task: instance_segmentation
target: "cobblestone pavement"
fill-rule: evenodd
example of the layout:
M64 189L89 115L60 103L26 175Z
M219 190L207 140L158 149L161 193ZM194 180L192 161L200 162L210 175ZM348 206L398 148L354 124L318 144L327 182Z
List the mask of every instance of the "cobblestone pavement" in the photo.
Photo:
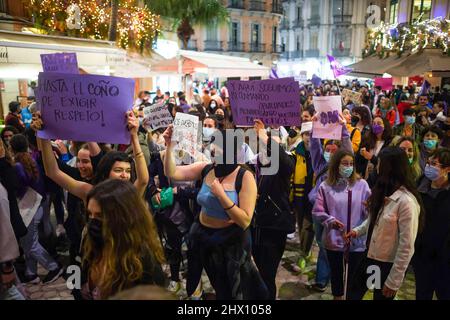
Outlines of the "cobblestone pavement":
M300 273L294 271L292 265L296 264L299 257L299 253L297 240L292 241L288 241L283 257L278 270L277 277L278 299L283 300L332 300L330 285L324 293L311 291L307 289L307 285L314 280L315 272L315 266L317 258L318 248L315 244L312 251L312 256L304 271ZM31 299L36 300L74 300L69 290L66 285L65 281L62 277L52 284L26 285L26 287ZM408 272L404 282L396 298L398 300L415 300L415 284L413 272ZM213 290L205 273L202 277L203 290L204 290L206 299L214 299ZM185 282L185 263L181 269L183 281L182 288L177 294L180 299L186 299ZM46 271L39 267L39 274L42 279L45 275ZM371 299L371 294L369 291L364 299ZM164 265L164 270L169 274L169 267Z

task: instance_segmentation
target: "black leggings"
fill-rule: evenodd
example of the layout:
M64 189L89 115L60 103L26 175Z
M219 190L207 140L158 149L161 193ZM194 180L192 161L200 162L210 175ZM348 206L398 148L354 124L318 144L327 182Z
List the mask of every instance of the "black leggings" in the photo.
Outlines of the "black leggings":
M326 250L330 268L332 294L336 297L344 296L344 253L340 251L332 251L327 249ZM355 272L364 256L365 252L349 252L349 264L347 280L347 288L349 288L352 282L355 275Z
M276 299L277 292L276 283L276 275L286 244L286 231L281 231L256 228L252 228L252 252L257 267L269 291L269 299L274 300Z
M166 249L166 253L168 260L170 266L171 280L176 282L180 281L179 272L180 274L180 268L182 260L182 243L183 237L182 233L178 230L177 226L170 221L165 220L164 223L164 228L167 238Z

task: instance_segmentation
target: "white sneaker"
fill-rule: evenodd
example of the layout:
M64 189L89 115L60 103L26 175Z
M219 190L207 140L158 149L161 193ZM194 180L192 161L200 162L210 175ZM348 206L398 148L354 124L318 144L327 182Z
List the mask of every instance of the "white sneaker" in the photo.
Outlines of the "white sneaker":
M59 237L66 234L66 231L63 225L62 224L58 224L56 227L56 236Z
M170 281L168 288L169 291L173 293L177 293L181 288L181 286L180 282L172 281Z
M294 233L288 234L287 237L288 240L292 240L295 239L295 231Z

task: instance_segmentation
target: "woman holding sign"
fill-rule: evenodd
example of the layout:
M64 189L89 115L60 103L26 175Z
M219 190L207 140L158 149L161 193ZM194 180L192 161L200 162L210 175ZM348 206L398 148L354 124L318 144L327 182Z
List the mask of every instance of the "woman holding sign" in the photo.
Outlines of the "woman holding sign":
M236 157L237 143L227 140L227 134L223 131L215 135L223 137L223 144L216 139L211 147L211 151L215 159L227 159L226 154L231 151L235 154L233 162L208 164L207 162L199 162L185 166L176 166L173 153L172 135L174 130L171 124L164 134L167 147L164 167L166 176L174 180L183 181L191 181L202 180L203 182L197 198L201 211L198 220L193 224L190 234L190 249L199 253L202 266L193 270L189 270L191 277L190 281L196 285L200 281L202 267L206 270L210 281L216 293L216 298L220 300L229 299L258 299L265 298L266 291L257 271L251 260L250 237L249 228L255 207L257 190L255 180L252 174L239 166ZM258 284L262 284L263 295L257 295ZM229 150L232 145L235 150Z
M59 169L58 165L53 153L50 141L37 138L39 142L46 174L51 179L70 193L85 201L88 193L94 186L86 182L78 181L69 176ZM136 164L136 179L134 184L141 196L143 197L149 180L149 176L144 156L139 142L138 133L139 123L133 112L129 111L126 115L128 128L131 134L131 143ZM109 155L105 155L101 162L107 162L108 174L102 174L102 179L96 179L97 184L106 179L112 179L131 180L131 161L125 153L121 157L116 151L113 155L114 161L108 161ZM39 112L35 114L32 127L39 131L43 125Z

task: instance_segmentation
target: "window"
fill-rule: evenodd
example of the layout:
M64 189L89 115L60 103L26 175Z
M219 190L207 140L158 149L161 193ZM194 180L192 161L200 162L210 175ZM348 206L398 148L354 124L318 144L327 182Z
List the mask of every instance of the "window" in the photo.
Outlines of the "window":
M286 39L284 38L282 38L281 51L284 52L286 51Z
M260 29L258 24L253 24L252 27L251 43L254 44L259 44L260 40Z
M320 14L320 1L311 1L311 17L319 16Z
M412 4L411 18L411 22L416 21L420 16L422 20L429 19L431 15L431 12L432 0L414 0Z
M239 41L239 23L235 22L232 22L231 27L231 33L230 31L231 38L231 42L236 46Z
M310 49L318 49L318 35L317 33L313 33L312 35L311 33L310 44Z
M300 51L300 38L298 35L296 38L296 51Z
M274 26L272 32L272 45L273 49L275 49L277 44L277 28L278 27Z
M218 30L217 23L212 23L214 24L209 25L206 32L206 39L208 40L217 41L218 39L217 34L218 36Z
M0 0L0 12L6 13L7 8L7 4L6 2L8 1L4 0Z
M296 20L299 21L302 19L302 9L299 5L297 8L296 16Z
M397 0L391 0L390 3L390 9L389 14L390 24L396 24L398 21L398 17L399 1Z

